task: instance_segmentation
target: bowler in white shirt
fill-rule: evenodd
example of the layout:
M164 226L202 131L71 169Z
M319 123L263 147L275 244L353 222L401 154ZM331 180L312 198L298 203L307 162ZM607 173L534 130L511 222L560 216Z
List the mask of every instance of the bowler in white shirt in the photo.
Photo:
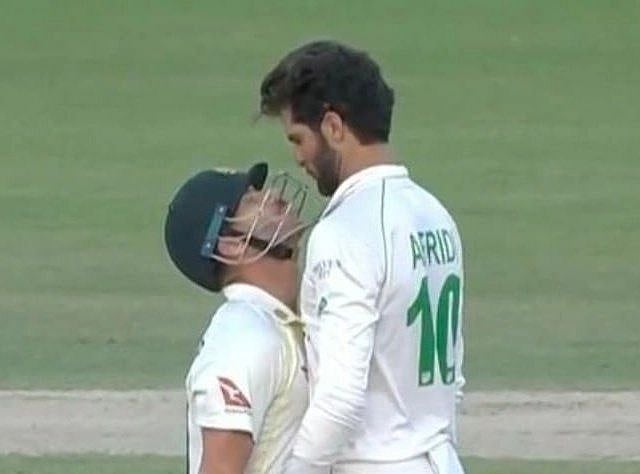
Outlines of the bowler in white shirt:
M331 199L309 238L301 290L301 313L305 326L305 344L308 358L311 398L294 443L293 454L285 468L285 474L336 473L461 474L463 470L456 452L456 402L464 382L461 369L463 350L462 325L464 285L462 243L456 224L447 209L430 193L411 179L406 168L398 163L389 144L394 94L383 78L378 65L367 53L333 41L318 41L301 46L285 56L263 80L260 89L260 111L265 115L279 117L298 164L315 179L319 192Z

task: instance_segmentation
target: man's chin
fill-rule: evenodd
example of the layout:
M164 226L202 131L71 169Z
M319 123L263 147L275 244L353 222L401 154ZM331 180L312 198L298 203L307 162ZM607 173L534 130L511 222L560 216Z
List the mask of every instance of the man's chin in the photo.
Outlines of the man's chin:
M321 187L318 184L317 189L318 192L321 196L326 197L330 197L330 193L329 193Z
M326 183L323 183L316 179L316 183L317 189L320 195L324 197L331 197L335 191L335 187L327 185Z

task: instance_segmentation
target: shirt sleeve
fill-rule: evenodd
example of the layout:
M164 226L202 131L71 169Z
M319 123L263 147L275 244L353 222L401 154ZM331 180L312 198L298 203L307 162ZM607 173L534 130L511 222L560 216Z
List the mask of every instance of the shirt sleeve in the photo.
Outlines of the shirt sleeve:
M464 340L462 334L458 337L460 338L457 344L456 355L456 377L455 381L456 393L456 403L458 406L461 405L464 398L464 387L466 383L466 380L462 371L462 367L464 352Z
M460 413L464 397L464 388L466 383L466 379L462 371L464 354L464 332L462 328L464 324L460 324L458 328L458 337L459 339L456 345L456 364L455 371L456 377L454 382L456 390L455 396L456 406L456 412ZM454 423L451 430L451 434L454 444L458 444L458 428L457 423ZM456 226L457 247L461 250L462 246L459 233ZM462 299L460 303L462 308L464 308L464 296L463 286L460 293ZM462 285L464 285L464 277L461 273L462 281Z
M381 247L375 248L375 241L359 239L357 235L339 229L323 228L319 226L314 231L310 240L308 261L318 303L319 332L314 343L318 359L318 367L313 376L315 383L309 407L302 421L300 430L294 443L293 458L288 467L287 473L317 472L311 467L327 466L334 462L360 425L364 408L370 363L373 351L375 330L379 316L377 302L385 271L385 257ZM298 465L307 467L295 469L289 467Z
M197 369L191 376L189 396L192 416L194 423L202 428L245 431L251 433L254 441L258 439L266 410L273 398L277 387L279 357L278 346L264 337L251 336L249 330L235 338L236 331L226 327L216 327L211 335L204 338L204 345L199 355L200 361ZM235 315L237 321L241 320Z

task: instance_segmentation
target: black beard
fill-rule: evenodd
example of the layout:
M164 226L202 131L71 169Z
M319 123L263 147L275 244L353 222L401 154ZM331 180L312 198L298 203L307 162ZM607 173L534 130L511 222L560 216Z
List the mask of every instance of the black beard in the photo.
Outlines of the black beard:
M322 196L329 197L335 192L339 185L339 180L341 159L338 153L330 148L324 137L321 137L321 148L316 156L314 160L317 173L316 182L318 191Z

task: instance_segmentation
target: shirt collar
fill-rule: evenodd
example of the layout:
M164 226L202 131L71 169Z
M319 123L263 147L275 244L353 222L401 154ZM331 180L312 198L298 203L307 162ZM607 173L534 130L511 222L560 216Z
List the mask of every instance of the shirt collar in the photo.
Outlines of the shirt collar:
M408 172L406 166L400 165L384 164L386 165L376 165L365 168L355 173L342 182L338 187L332 196L322 214L323 218L337 207L362 185L369 182L391 177L397 177L408 176Z
M224 287L222 291L227 300L244 302L265 308L269 311L279 323L286 324L301 323L300 318L283 303L279 300L263 289L254 285L245 283L233 283Z

